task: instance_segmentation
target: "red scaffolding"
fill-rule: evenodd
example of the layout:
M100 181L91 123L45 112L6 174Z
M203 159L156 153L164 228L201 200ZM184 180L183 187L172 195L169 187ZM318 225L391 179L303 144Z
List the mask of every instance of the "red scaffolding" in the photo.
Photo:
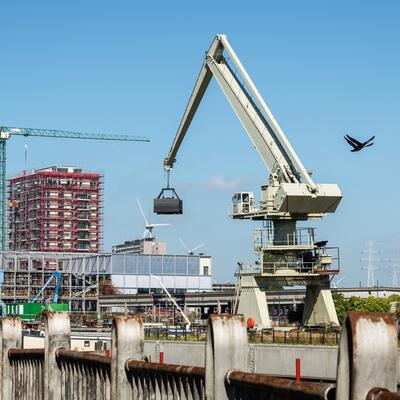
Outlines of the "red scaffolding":
M25 174L8 180L8 202L9 250L22 251L98 253L101 249L102 215L102 175L94 173L77 172L77 168L52 167L42 170L37 170L30 174Z

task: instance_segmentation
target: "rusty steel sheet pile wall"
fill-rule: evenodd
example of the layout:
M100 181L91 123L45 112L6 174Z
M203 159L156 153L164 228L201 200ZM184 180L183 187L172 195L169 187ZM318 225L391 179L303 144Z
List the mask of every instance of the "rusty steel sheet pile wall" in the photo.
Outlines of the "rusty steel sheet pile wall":
M155 399L165 399L174 398L199 400L204 399L204 390L205 368L199 367L190 367L178 365L164 364L132 360L126 362L126 368L132 390L131 398L136 399L148 398Z
M318 384L306 382L298 382L291 380L263 375L232 370L226 374L226 385L228 389L228 395L230 399L246 399L269 398L274 399L278 398L282 400L287 399L317 399L335 400L335 385L331 384Z
M43 399L44 393L44 349L10 349L8 352L9 360L12 371L12 399L22 400L23 399Z
M110 379L111 361L106 357L94 354L86 354L83 352L78 352L59 348L56 355L61 373L61 377L62 399L72 399L76 398L84 400L96 399L97 400L110 400Z
M5 317L0 322L0 343L2 356L0 366L0 400L65 400L69 399L92 400L142 399L219 400L248 400L253 399L276 400L291 400L295 399L310 400L400 400L400 395L395 392L397 388L398 364L397 323L391 315L378 313L348 313L340 340L337 374L337 385L310 383L275 377L251 372L252 364L249 354L245 319L240 315L213 315L209 318L207 341L205 348L205 367L197 367L149 362L144 352L144 336L142 319L136 316L119 316L114 318L112 333L112 346L111 359L95 353L70 350L71 334L68 314L57 312L47 314L44 349L21 349L22 343L21 321L16 318Z

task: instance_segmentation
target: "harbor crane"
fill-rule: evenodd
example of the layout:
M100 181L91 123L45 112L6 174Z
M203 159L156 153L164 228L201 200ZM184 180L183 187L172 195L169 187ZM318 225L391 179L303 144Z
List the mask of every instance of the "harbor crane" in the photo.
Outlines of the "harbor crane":
M0 251L6 250L6 142L13 136L55 138L78 139L86 140L127 141L149 142L150 140L143 136L117 135L86 133L71 132L69 131L43 129L25 128L21 128L4 126L0 126Z
M296 222L323 218L326 213L334 213L342 198L342 194L337 184L325 184L315 183L293 148L229 43L225 35L219 34L214 39L205 56L204 61L170 150L164 161L164 166L168 179L167 189L175 191L169 187L169 174L175 163L177 154L212 77L214 77L225 95L263 161L269 172L268 182L261 187L261 203L256 203L252 192L236 192L232 199L231 217L235 219L249 219L257 221L264 221L266 228L254 230L254 249L260 260L254 264L243 264L236 273L240 280L238 286L239 298L238 312L255 319L256 324L260 329L271 326L265 294L261 291L275 287L305 285L307 289L302 324L310 326L331 324L336 326L338 322L330 290L330 278L339 271L339 258L329 254L325 242L316 242L314 228L298 228ZM177 200L160 195L155 201L155 212L162 200L161 212L167 208L170 200L172 209ZM338 248L331 248L338 253ZM330 264L335 264L335 270Z

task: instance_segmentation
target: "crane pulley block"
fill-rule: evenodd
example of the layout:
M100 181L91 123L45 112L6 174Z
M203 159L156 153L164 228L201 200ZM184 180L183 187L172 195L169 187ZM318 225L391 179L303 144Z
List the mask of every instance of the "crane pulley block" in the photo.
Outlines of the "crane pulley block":
M154 199L154 213L159 214L169 215L174 214L183 214L183 202L176 193L175 189L167 187L162 189L158 197Z

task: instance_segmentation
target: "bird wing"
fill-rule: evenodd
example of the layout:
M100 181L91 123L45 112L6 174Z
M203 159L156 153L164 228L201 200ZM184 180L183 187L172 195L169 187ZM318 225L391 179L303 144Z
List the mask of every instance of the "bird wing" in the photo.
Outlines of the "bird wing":
M362 143L355 139L349 135L346 135L348 139L352 142L357 146L362 146Z
M370 142L375 139L375 136L371 137L370 139L363 143L364 146Z
M368 147L374 145L374 143L370 143L363 146L364 147Z
M355 149L359 147L360 146L358 146L345 136L344 137L345 139L348 143L349 144Z

